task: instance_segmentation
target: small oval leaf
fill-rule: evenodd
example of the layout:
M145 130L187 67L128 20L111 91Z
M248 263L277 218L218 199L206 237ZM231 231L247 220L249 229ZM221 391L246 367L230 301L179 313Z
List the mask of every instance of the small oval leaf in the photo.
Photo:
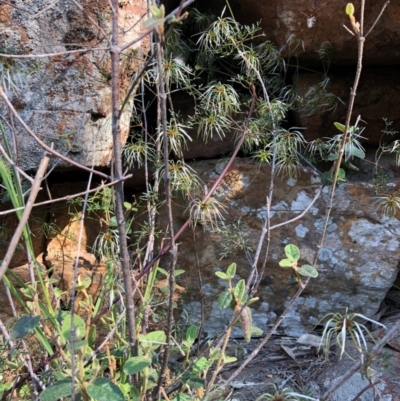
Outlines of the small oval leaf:
M124 373L128 375L132 375L137 373L140 372L151 364L151 359L149 358L143 357L137 356L139 357L132 357L127 360L124 365L123 369Z
M39 397L41 401L56 401L61 398L70 396L71 394L71 386L72 380L71 378L67 378L65 379L59 380L54 384L51 386L47 388L41 393Z
M246 290L245 280L244 279L240 279L242 280L239 280L234 289L234 296L236 301L241 303Z
M82 318L77 315L74 315L74 341L76 341L80 340L84 337L85 333L85 323ZM62 333L67 340L71 342L71 332L72 316L68 313L64 318L62 324Z
M227 280L228 278L227 274L223 272L218 271L214 273L217 274L215 275L222 279Z
M194 342L196 340L198 332L197 327L192 325L187 329L186 336L186 340L192 342Z
M226 291L222 293L221 293L218 298L218 305L220 309L224 309L230 306L232 302L233 298L233 296L230 292Z
M20 339L24 338L24 337L35 329L38 324L40 319L40 315L35 316L29 315L22 315L14 325L11 332L10 337L11 340Z
M125 398L121 390L111 381L107 379L103 378L97 378L85 388L90 397L97 401L111 401L109 400L118 401L125 401Z
M310 265L303 265L302 267L298 269L298 273L302 275L303 276L315 278L318 277L318 272L316 268Z
M288 259L284 259L279 262L279 264L280 266L285 268L288 267L293 267L296 262Z
M335 127L341 132L343 133L345 130L345 125L342 124L338 122L334 122Z
M300 257L300 251L298 247L292 244L289 244L284 247L285 253L288 259L292 261L297 261Z
M236 263L232 263L227 269L226 273L227 275L230 279L234 278L234 277L236 273Z

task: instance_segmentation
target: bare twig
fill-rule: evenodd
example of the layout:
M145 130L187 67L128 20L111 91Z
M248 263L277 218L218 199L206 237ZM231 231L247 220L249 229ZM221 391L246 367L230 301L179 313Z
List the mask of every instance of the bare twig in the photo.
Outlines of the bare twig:
M375 27L375 26L378 22L382 16L387 6L389 5L390 1L391 0L388 0L383 6L379 14L373 24L370 28L365 36L366 39L368 36Z
M130 258L128 250L127 239L126 226L124 210L124 193L122 177L123 177L122 164L121 138L119 126L120 106L120 59L121 51L118 46L119 42L119 17L118 19L119 4L118 0L112 0L113 13L112 18L112 44L110 49L111 59L112 112L112 128L113 142L114 170L115 178L120 181L115 184L116 201L115 206L115 213L117 220L118 230L120 242L120 260L124 283L126 312L128 332L128 339L132 357L136 353L136 334L135 313L133 295L132 275L130 268Z

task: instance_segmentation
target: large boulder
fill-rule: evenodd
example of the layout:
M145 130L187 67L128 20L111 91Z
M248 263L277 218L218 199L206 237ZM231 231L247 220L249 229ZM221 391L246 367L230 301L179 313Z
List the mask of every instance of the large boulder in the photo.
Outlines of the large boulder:
M373 185L366 183L346 183L340 185L336 192L324 242L321 249L318 262L319 276L311 281L281 326L284 332L291 335L298 335L314 326L328 312L344 312L347 307L353 312L358 312L370 317L375 313L397 276L400 247L400 222L395 218L382 217L376 210ZM225 178L216 196L228 210L224 213L227 230L225 235L197 226L194 233L187 231L179 240L178 268L186 271L180 284L191 289L198 287L198 273L202 276L206 324L204 329L210 333L217 333L228 321L231 311L218 309L217 296L226 289L226 284L215 275L215 271L224 271L233 262L237 263L237 278L247 279L251 269L251 263L261 232L261 228L267 212L266 201L270 179L270 167L259 167L256 163L246 160L237 160ZM298 246L301 252L300 264L313 262L321 236L330 188L325 186L321 196L304 216L287 225L277 226L296 217L306 209L321 188L320 177L312 170L303 167L296 178L276 177L271 209L271 221L270 244L266 262L266 269L257 293L260 300L252 305L254 324L265 330L283 312L298 288L298 284L290 283L293 270L280 267L278 262L285 257L284 246L291 243ZM221 172L220 163L209 161L191 165L198 171L209 188ZM199 318L200 304L198 291L187 291L185 308L194 319ZM180 207L177 211L177 228L185 215ZM265 252L264 248L256 272L260 274ZM225 257L220 254L230 245L232 253ZM238 247L242 240L246 244L247 251Z
M332 48L331 58L340 64L353 63L357 58L357 46L355 38L343 28L343 23L350 27L349 19L345 12L346 2L316 2L312 0L286 1L275 0L271 1L247 0L237 0L232 4L235 17L244 22L249 23L256 21L261 21L261 26L265 34L265 38L271 40L280 47L284 48L286 55L290 55L290 49L304 59L315 60L316 53L324 42L329 42ZM364 62L372 64L395 64L399 62L400 56L400 34L398 28L400 21L400 6L393 1L388 6L375 28L368 37L365 43L365 55ZM385 0L372 0L366 2L365 11L365 35L380 13ZM354 1L356 20L360 20L360 1ZM287 42L294 38L300 41L295 45L289 46Z
M112 153L111 114L110 58L108 48L111 29L111 14L110 3L106 0L93 1L87 0L79 2L81 9L72 0L49 4L40 0L25 1L17 0L14 6L2 4L0 40L1 53L31 55L37 57L30 59L1 59L3 85L13 105L24 121L47 145L54 144L54 149L80 163L89 166L105 166L110 162ZM0 114L8 117L9 124L5 125L8 138L16 145L19 163L23 169L36 170L44 151L7 110L4 103L0 101ZM147 4L144 0L134 1L120 2L120 43L127 43L136 38L144 30L141 20L146 11ZM121 95L126 94L131 77L138 68L148 45L146 38L125 51L121 58ZM121 118L121 136L124 143L128 135L131 107L127 107ZM88 52L64 53L68 51L88 48ZM67 163L59 161L58 167L68 167ZM39 55L50 53L55 54L46 58Z
M396 69L388 67L382 68L366 68L362 73L357 91L351 124L354 124L358 116L361 116L360 127L365 127L360 141L368 145L378 146L383 142L391 142L399 136L383 135L382 131L386 130L384 119L393 123L389 128L395 131L400 132L400 119L399 110L396 106L400 87L400 80ZM334 126L334 122L345 124L351 88L353 85L355 73L355 71L329 74L329 81L325 88L326 94L322 89L319 95L317 91L310 92L310 88L319 88L322 79L318 74L308 73L301 73L296 76L294 84L299 95L304 96L310 100L314 98L317 104L329 105L328 98L324 97L328 93L339 98L336 108L311 114L308 109L300 106L297 116L297 125L304 127L304 136L309 141L324 137L331 137L340 133Z

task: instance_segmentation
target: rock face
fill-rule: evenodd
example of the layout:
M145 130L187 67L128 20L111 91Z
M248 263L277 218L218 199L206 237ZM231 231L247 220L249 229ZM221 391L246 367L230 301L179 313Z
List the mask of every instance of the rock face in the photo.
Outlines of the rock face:
M3 85L14 107L28 126L48 145L54 142L54 149L84 165L106 166L110 161L112 151L111 118L110 58L108 50L111 27L111 13L109 1L104 0L96 1L84 0L79 8L71 0L50 4L41 0L25 1L17 0L14 7L1 3L0 47L2 53L27 55L32 54L38 57L33 59L1 59ZM35 141L13 117L5 127L10 142L15 143L21 167L28 170L36 169L44 152ZM120 1L120 43L126 43L137 37L142 30L140 19L146 11L146 1ZM124 53L121 59L121 79L122 95L126 93L131 77L139 66L148 42L139 42ZM124 142L129 131L130 110L129 106L121 118L121 135ZM9 115L3 102L0 102L0 114ZM86 48L88 52L68 53L64 52ZM39 57L39 54L55 54L48 57ZM57 165L63 167L69 166L64 161Z
M319 277L312 280L281 327L287 335L298 335L310 329L328 312L344 312L345 308L371 317L377 311L388 290L396 278L400 253L400 222L395 218L380 217L375 210L372 184L340 184L335 197L334 204L325 239L318 261ZM217 297L227 286L214 275L216 271L225 271L231 262L236 262L238 278L247 278L266 214L266 197L269 184L270 168L261 168L249 161L237 161L229 172L216 197L226 206L225 223L228 232L224 235L197 226L195 230L195 243L192 232L186 232L180 245L179 268L186 270L184 287L191 289L198 287L197 278L199 270L202 275L206 321L205 331L215 333L228 322L230 312L218 310ZM318 176L311 169L303 169L297 178L277 178L271 208L271 241L266 264L266 270L257 293L261 300L251 306L253 310L253 324L265 330L281 314L297 290L297 284L289 284L293 270L281 268L278 263L285 258L284 247L290 243L298 246L301 252L300 265L313 262L321 236L329 189L324 187L322 194L306 215L287 225L277 226L296 217L307 208L321 187ZM221 169L215 160L191 166L197 170L208 185L216 180ZM188 297L185 308L194 319L199 317L199 296L197 291L187 291ZM249 251L242 251L232 239L240 233ZM220 254L229 243L233 252L227 257L221 258ZM257 270L260 274L262 261L261 259ZM197 269L196 257L199 261Z
M233 4L234 15L241 21L248 23L261 20L261 26L268 39L277 44L278 48L285 47L288 56L290 47L294 50L294 46L288 46L288 39L295 38L299 40L295 51L301 58L311 60L315 59L315 51L319 50L322 43L329 42L332 47L332 59L341 64L355 63L357 55L357 47L355 38L343 28L343 24L350 25L348 17L345 13L346 2L338 2L306 0L294 1L280 1L236 0ZM397 3L391 2L387 8L383 16L366 40L365 49L365 62L372 64L394 64L399 62L400 54L400 36L398 28L400 21L400 9ZM372 0L366 2L365 15L365 22L366 34L378 16L386 0ZM360 1L354 1L356 19L359 20L360 10Z
M360 116L362 120L358 126L365 127L362 135L365 139L360 140L366 144L378 146L381 141L390 142L398 137L383 135L382 130L386 129L383 118L393 122L391 128L400 132L400 121L398 108L392 106L396 104L400 86L400 80L396 69L382 67L378 69L370 68L364 69L360 81L355 102L352 123L354 124L357 117ZM332 123L336 122L344 123L346 119L347 109L350 92L354 79L354 70L350 73L329 74L329 83L326 90L341 99L336 108L330 111L320 112L310 115L304 110L300 109L298 115L298 125L305 128L303 132L306 139L310 141L323 137L331 137L339 133ZM304 96L311 87L316 86L321 82L318 74L302 73L296 77L295 86L298 93ZM320 99L322 105L324 100Z

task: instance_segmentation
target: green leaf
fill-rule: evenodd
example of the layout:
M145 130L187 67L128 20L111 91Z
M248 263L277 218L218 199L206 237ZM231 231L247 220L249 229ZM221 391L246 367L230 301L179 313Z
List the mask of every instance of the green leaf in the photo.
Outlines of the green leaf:
M174 271L174 273L175 277L176 277L186 272L185 271L185 270L182 269L178 269Z
M171 400L174 401L191 401L192 399L193 398L189 395L185 393L179 393Z
M330 171L326 171L328 172L324 172L321 176L321 181L322 185L331 185L333 181L332 176L332 172Z
M118 224L116 216L112 216L109 221L108 223L109 227L110 227L114 228L118 226Z
M20 339L24 338L24 337L35 329L38 324L40 319L40 315L35 316L29 315L22 315L14 325L11 332L10 337L11 340Z
M208 361L205 357L201 357L195 364L193 367L193 370L192 370L194 374L197 374L209 369L211 366L213 362L212 361Z
M73 343L74 344L74 349L75 351L82 348L87 346L88 344L87 340L81 340L83 341L78 341ZM72 343L69 343L68 344L68 349L71 353Z
M338 175L337 180L341 182L347 181L346 180L346 173L344 169L340 168L338 172Z
M232 302L233 298L233 294L228 291L224 291L226 292L221 293L218 298L218 305L220 309L224 309L230 306Z
M151 360L152 359L141 356L137 356L139 357L132 357L127 360L124 365L123 369L124 373L128 375L132 375L142 371L145 368L151 365Z
M157 6L152 5L150 6L150 10L154 18L163 19L165 15L165 8L163 4L158 8Z
M345 130L345 125L342 124L337 122L334 122L335 127L341 132L343 133Z
M252 298L248 301L247 306L249 306L254 303L258 301L259 299L259 297L255 297L253 298Z
M157 270L157 272L159 272L163 275L168 277L169 274L168 273L166 270L160 267L158 267Z
M187 329L186 336L186 340L193 343L196 340L198 332L197 327L193 325L192 325Z
M236 357L232 357L227 355L224 355L223 360L224 363L227 364L232 363L237 361L237 358Z
M352 3L348 3L346 6L346 14L350 16L354 14L355 11L354 6Z
M159 19L151 17L150 17L143 22L143 26L148 29L152 29L158 26L163 24L164 22L164 20L163 19Z
M353 145L347 144L349 145L346 145L345 151L352 155L351 156L363 159L365 158L365 152L362 150L358 148Z
M205 381L203 380L205 379L197 378L191 378L185 383L190 386L189 387L193 389L197 389L204 388Z
M130 388L130 396L131 396L129 400L132 401L140 401L140 392L135 386L131 385Z
M227 269L226 273L227 275L230 279L234 278L234 277L236 273L236 267L237 267L236 263L232 263Z
M107 379L103 378L95 378L93 382L89 384L86 388L88 395L97 401L125 401L125 398L121 390L111 381Z
M71 386L72 380L71 378L67 378L65 379L59 380L54 384L46 389L41 393L39 397L41 401L56 401L60 399L60 398L67 397L71 395Z
M77 286L76 284L76 289L77 291L81 291L88 288L91 284L92 283L92 279L89 277L87 277L83 279L78 281Z
M254 336L258 337L263 335L263 330L255 326L252 326L251 329L251 335Z
M318 276L318 272L316 268L310 265L303 265L302 267L298 269L298 273L302 275L303 276L315 278Z
M284 249L286 255L289 260L296 261L300 258L300 251L298 247L292 244L287 244Z
M142 347L148 351L152 350L153 351L159 347L160 345L165 344L166 339L166 335L164 331L158 330L159 331L154 331L149 333L145 336L140 334L139 333L138 338L141 343Z
M246 290L245 281L246 280L242 279L240 280L239 280L234 289L234 296L237 302L242 302Z
M338 159L339 155L338 153L329 153L327 157L324 159L327 161L334 161Z
M74 341L80 340L84 337L85 333L85 323L82 319L82 318L77 315L74 315ZM71 341L71 328L72 318L71 314L67 314L64 318L62 322L62 329L61 331L63 335L66 340Z
M284 259L279 262L279 264L280 266L285 268L288 267L293 267L296 262L292 260L286 259Z
M214 273L217 274L215 275L222 279L227 280L228 280L228 276L227 274L223 272L218 271Z

